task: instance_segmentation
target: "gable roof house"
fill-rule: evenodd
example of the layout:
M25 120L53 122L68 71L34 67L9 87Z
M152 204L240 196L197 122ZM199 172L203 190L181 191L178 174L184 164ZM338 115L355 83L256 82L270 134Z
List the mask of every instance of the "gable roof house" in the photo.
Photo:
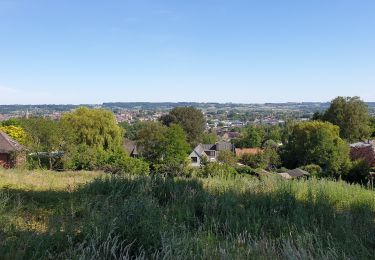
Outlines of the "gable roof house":
M13 168L22 164L26 161L26 157L25 148L6 134L4 132L0 131L0 166L6 168Z
M234 145L230 143L226 142L218 142L214 144L198 144L190 154L189 157L191 160L191 165L197 167L201 165L204 159L202 158L206 158L209 162L216 162L217 160L218 155L220 151L229 151L234 152Z
M369 165L371 167L375 167L375 141L373 140L374 141L360 142L350 144L350 156L352 160L362 159L366 161Z

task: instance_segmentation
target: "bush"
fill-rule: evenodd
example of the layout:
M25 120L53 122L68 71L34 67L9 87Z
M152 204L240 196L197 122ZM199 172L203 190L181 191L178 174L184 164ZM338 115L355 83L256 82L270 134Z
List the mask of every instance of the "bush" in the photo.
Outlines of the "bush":
M215 163L208 163L208 164L204 166L202 172L201 171L202 176L200 177L212 177L217 176L225 178L232 177L236 175L237 173L237 171L231 166L227 164Z
M245 166L236 166L235 169L239 174L245 174L252 175L256 175L256 173L255 169L252 168L248 166L244 165Z
M126 173L136 175L146 174L146 175L150 173L149 165L144 161L141 159L132 158L128 156L128 155L121 151L117 152L115 152L110 155L104 167L105 172L110 172L116 174L124 174Z
M304 170L310 173L312 175L310 176L318 177L322 177L322 168L318 165L314 164L311 164L307 165L302 167L300 167Z
M368 164L365 160L361 159L355 161L354 162L353 160L352 165L347 175L344 176L344 179L349 182L354 183L360 183L365 184L366 180L367 181L369 173L370 173L370 168Z
M241 156L240 162L252 168L265 168L266 166L265 161L264 163L263 157L261 153L257 153L259 154L245 154Z

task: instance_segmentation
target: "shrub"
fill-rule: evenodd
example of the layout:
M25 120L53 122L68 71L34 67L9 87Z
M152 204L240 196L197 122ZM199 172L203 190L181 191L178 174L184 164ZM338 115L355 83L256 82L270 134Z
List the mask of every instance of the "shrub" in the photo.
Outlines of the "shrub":
M255 169L252 168L248 166L244 165L242 166L236 166L235 169L239 174L245 174L252 175L256 175Z
M225 178L232 177L236 175L237 173L237 171L231 166L227 164L215 163L209 163L203 167L202 176L203 177L210 177L219 176Z
M150 171L149 166L146 162L141 159L132 158L128 156L128 155L121 151L117 152L115 152L110 155L104 167L104 170L115 174L123 174L127 173L135 175L148 174L149 174Z
M344 179L349 182L354 183L360 183L364 184L367 180L368 176L370 172L370 168L368 164L365 160L361 159L355 161L354 162L353 160L352 165L347 175L344 176Z
M319 165L313 164L308 164L310 165L306 165L302 167L301 168L306 171L310 173L312 175L310 176L318 177L322 177L322 169Z

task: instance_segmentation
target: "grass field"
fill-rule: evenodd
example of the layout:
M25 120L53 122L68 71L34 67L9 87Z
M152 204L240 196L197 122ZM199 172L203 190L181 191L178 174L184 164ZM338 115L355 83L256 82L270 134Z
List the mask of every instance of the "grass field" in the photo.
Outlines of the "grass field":
M321 180L287 181L276 178L259 179L249 176L239 176L228 179L216 178L197 179L136 177L132 176L115 177L97 172L73 172L57 173L42 171L33 172L0 170L0 259L126 259L131 257L142 259L238 259L249 258L278 259L372 259L375 254L375 193L362 188L344 183Z

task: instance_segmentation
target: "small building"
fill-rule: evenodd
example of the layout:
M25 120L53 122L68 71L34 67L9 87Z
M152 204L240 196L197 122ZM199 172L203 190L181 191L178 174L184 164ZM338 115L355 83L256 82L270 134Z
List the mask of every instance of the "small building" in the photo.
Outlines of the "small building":
M6 168L13 168L17 166L19 166L25 163L26 161L26 151L24 147L4 133L5 132L0 131L0 166Z
M356 160L361 159L365 160L369 165L371 167L375 167L375 141L369 141L371 140L364 142L359 142L351 144L350 145L350 156L352 160Z
M201 165L205 157L209 162L216 162L217 160L218 155L220 151L229 151L234 152L234 145L228 142L218 142L214 144L198 144L190 154L189 157L191 160L191 165L197 167Z

